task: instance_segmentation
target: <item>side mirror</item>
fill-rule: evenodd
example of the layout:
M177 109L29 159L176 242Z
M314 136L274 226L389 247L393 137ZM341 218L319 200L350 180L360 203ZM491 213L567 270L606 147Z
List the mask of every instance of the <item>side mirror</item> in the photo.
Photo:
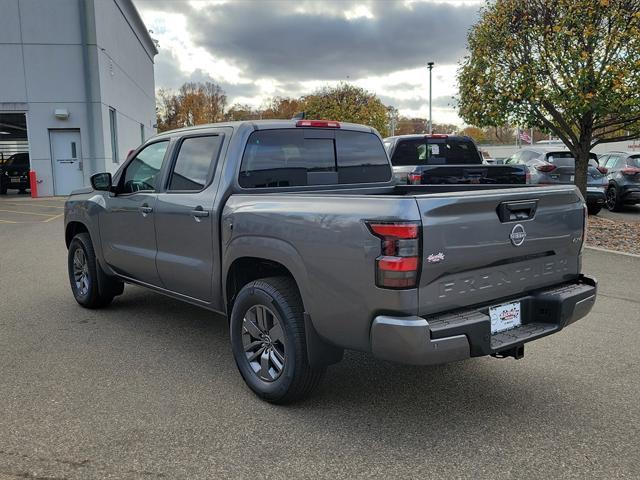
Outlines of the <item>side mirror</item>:
M106 172L104 173L99 173L95 174L90 177L90 182L93 189L99 191L112 191L112 177L111 173Z

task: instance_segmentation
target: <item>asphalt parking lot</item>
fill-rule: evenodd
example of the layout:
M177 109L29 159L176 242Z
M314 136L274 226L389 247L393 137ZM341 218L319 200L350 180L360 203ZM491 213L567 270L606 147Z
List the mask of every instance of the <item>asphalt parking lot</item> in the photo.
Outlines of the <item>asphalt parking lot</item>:
M140 479L261 478L636 478L640 477L640 305L640 258L586 250L583 269L600 280L600 296L592 314L562 332L527 346L524 360L477 359L433 368L415 368L377 361L366 354L348 353L342 363L331 367L322 387L312 399L294 406L276 407L257 400L243 384L231 356L226 322L205 311L129 285L107 310L91 311L80 308L69 293L60 200L0 197L0 479L63 479L130 478Z
M0 225L9 224L22 224L47 223L63 217L64 205L64 200L57 198L44 198L32 199L29 195L21 194L13 194L11 193L5 196L0 196Z
M611 212L604 207L599 214L601 217L613 220L628 222L640 222L640 205L625 205L620 212Z

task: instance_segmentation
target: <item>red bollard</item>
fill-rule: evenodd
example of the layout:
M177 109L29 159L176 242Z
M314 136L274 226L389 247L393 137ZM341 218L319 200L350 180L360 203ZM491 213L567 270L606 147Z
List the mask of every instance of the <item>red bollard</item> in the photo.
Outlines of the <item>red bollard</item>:
M37 184L36 172L34 170L30 170L29 173L31 196L32 198L36 198L38 197Z

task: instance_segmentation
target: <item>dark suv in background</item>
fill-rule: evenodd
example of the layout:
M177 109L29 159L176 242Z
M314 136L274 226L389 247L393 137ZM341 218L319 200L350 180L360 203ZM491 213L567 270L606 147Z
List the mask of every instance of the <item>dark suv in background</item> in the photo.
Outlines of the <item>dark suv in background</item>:
M575 176L575 160L571 151L550 147L526 147L518 151L504 162L509 165L524 164L529 168L530 184L574 184ZM606 200L605 194L607 186L607 169L598 162L598 157L592 153L590 157L587 179L587 203L589 214L596 215L605 204Z
M6 194L8 189L18 189L20 193L26 193L27 189L29 189L29 172L30 166L29 153L24 152L11 155L6 162L0 166L0 194Z
M608 170L607 181L606 204L608 209L612 211L619 211L624 204L632 205L640 203L640 153L628 152L610 152L599 157L600 164L604 166Z

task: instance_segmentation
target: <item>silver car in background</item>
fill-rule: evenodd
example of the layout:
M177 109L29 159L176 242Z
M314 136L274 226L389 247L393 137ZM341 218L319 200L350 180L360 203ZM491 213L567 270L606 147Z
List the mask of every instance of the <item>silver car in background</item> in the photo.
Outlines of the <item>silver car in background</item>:
M549 184L574 184L575 178L575 160L572 153L568 150L555 147L524 147L506 160L505 164L524 164L528 166L530 175L528 183L544 185ZM606 175L608 170L599 164L597 156L591 152L587 176L587 196L586 200L589 214L596 215L606 203L606 194L608 183Z
M599 157L600 162L608 171L607 179L606 204L607 208L612 211L619 211L624 204L631 205L640 203L640 153L628 152L610 152Z

